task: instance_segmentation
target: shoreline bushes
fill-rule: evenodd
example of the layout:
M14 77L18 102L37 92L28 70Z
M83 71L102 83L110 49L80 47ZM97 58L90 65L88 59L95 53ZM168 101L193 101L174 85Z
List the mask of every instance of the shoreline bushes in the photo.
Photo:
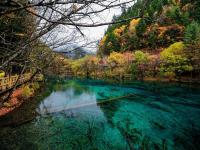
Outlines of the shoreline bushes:
M194 64L191 59L187 53L188 45L186 45L182 42L175 42L161 52L156 54L150 54L145 52L141 50L138 50L134 52L127 52L121 53L117 52L113 52L109 55L101 58L96 56L87 56L81 59L72 61L72 69L78 77L83 77L98 78L102 79L107 78L118 78L123 79L127 75L131 75L133 79L137 79L142 80L146 77L156 78L179 79L184 76L188 77L193 72Z

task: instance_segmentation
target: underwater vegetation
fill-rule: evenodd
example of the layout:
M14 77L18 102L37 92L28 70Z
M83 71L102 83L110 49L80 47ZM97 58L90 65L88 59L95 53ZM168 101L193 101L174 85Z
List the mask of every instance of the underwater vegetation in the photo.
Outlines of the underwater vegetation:
M138 150L186 150L190 149L195 150L199 150L200 134L200 98L199 87L175 84L165 84L149 82L123 83L110 83L94 80L64 80L62 81L49 81L42 97L40 96L40 100L36 105L35 110L37 114L34 120L18 126L13 127L1 127L0 130L0 149L26 149L28 145L31 150L37 149L78 150ZM8 118L0 121L12 121L13 118Z

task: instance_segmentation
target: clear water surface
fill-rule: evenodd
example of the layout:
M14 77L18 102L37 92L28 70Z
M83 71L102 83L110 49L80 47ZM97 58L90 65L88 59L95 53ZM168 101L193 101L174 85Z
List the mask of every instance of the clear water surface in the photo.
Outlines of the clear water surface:
M0 149L4 150L9 149L22 149L26 150L37 149L45 150L49 149L54 150L140 150L200 150L200 88L193 86L177 84L159 83L148 83L136 82L119 84L93 80L50 80L38 103L33 107L25 106L34 110L32 114L36 114L33 120L17 126L7 127L0 127ZM18 117L23 116L19 111ZM7 121L14 118L7 118Z

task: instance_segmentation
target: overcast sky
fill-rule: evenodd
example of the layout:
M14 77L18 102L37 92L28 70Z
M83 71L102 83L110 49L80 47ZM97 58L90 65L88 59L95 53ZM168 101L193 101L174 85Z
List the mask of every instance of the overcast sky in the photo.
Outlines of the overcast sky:
M98 27L86 28L81 28L83 29L83 33L89 38L92 40L99 40L104 34L104 33L106 30L108 26L109 25L106 25ZM117 16L121 14L121 10L120 8L117 8L113 9L107 10L100 14L99 17L93 19L98 20L98 22L111 22L112 19L115 14Z
M104 26L85 28L87 27L82 27L80 28L83 34L84 34L84 39L80 34L78 39L77 37L76 40L76 44L73 40L70 41L73 41L71 44L75 44L80 46L86 43L92 42L95 41L99 41L103 36L108 26L109 25L104 25ZM118 17L121 13L121 7L117 7L107 10L104 11L98 14L96 14L92 16L89 17L91 18L86 18L80 21L90 24L91 24L94 22L96 23L94 24L102 23L111 22L114 15ZM74 27L66 26L68 27L60 26L61 27L57 28L55 33L53 33L53 39L55 39L59 41L59 39L64 39L73 37L77 36L77 34L73 33L74 29ZM98 49L95 47L90 48L90 47L88 44L86 48L93 52L94 52ZM103 9L99 6L91 6L93 10L100 10ZM121 3L127 1L131 1L129 0L120 0L117 2ZM127 7L133 5L133 3L130 4L125 6ZM72 33L69 37L70 32ZM63 46L66 47L66 45ZM92 22L91 20L92 17ZM77 32L78 34L78 31Z

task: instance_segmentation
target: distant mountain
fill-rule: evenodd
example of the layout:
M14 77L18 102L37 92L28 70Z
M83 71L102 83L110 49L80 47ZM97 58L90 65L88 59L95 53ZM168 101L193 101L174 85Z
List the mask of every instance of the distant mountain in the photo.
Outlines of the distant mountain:
M70 45L65 45L61 46L58 48L54 49L54 51L65 55L66 56L72 59L78 59L83 57L87 55L94 55L93 53L88 50L84 48L74 44L75 45L72 45L68 46Z

